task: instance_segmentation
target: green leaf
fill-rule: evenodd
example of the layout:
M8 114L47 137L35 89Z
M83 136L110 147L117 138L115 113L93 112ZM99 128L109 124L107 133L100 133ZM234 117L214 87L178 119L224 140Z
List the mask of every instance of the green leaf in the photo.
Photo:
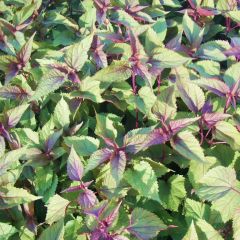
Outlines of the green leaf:
M61 220L56 223L50 226L44 230L38 239L39 240L63 240L64 232L64 224L63 220Z
M235 212L233 218L233 234L234 240L236 240L240 239L240 209L238 208Z
M55 195L49 199L49 202L47 206L46 205L47 209L46 222L51 225L53 223L65 217L67 206L68 206L70 202L67 200L63 198L57 194Z
M232 149L237 151L240 150L240 135L236 128L231 124L227 122L223 121L221 121L216 124L216 128L215 137L220 140L227 142L231 147Z
M175 88L174 86L170 86L162 91L161 92L157 97L157 99L152 109L152 111L159 119L162 118L166 121L167 120L172 119L175 117L177 109L175 92Z
M127 27L138 27L139 25L139 23L130 15L125 11L121 10L119 10L115 11L111 16L111 19L120 23Z
M117 131L114 126L114 122L109 118L107 114L97 114L96 112L96 123L95 134L101 137L113 139L114 140L117 136Z
M239 67L240 69L240 64L239 62L234 64L226 70L223 77L224 82L229 86L229 88L233 87L234 84L237 83L237 82L240 78Z
M180 204L182 200L186 195L186 192L184 184L185 180L185 179L183 176L179 175L173 175L173 176L169 178L167 182L166 182L162 180L159 181L159 196L163 203L163 206L168 209L175 211L177 211Z
M204 29L199 27L188 15L187 11L186 11L183 18L183 29L188 40L193 48L196 48L201 44L203 36L204 30Z
M182 240L198 240L198 237L195 227L193 220L192 222L188 230L188 231L185 236L184 236Z
M200 181L201 182L201 186L197 191L197 193L202 199L211 201L216 200L221 198L236 188L237 181L236 177L236 173L234 169L221 166L218 166L208 171L203 177Z
M126 229L129 231L133 234L139 239L143 239L146 240L151 239L156 236L157 236L158 232L162 230L165 230L167 227L156 215L144 209L139 208L135 208L131 214L131 220L130 218L131 225Z
M36 192L40 195L43 196L43 201L45 202L49 201L47 200L54 195L57 186L58 180L58 178L56 174L54 174L53 170L52 170L50 165L46 167L41 167L37 168L36 175L34 183Z
M197 63L192 63L188 66L194 69L203 77L207 78L214 77L218 77L220 74L220 64L217 62L210 60L203 60L199 61L195 62Z
M56 69L52 70L51 69L48 73L44 74L35 92L31 98L30 97L30 101L37 100L42 97L45 96L46 96L50 93L53 92L63 85L63 84L67 78L66 74Z
M192 160L200 162L205 162L205 157L202 149L198 141L191 132L187 131L184 131L179 133L171 139L170 143L174 150L175 150L180 154L190 160Z
M157 178L154 171L150 165L150 164L144 161L141 161L141 162L134 164L133 170L129 169L125 172L124 178L134 189L138 191L141 196L157 201L161 203L161 201L159 197L159 190L157 180Z
M204 93L200 87L190 81L181 79L182 78L178 78L177 81L177 86L180 96L181 97L183 101L192 112L197 113L203 106L205 102L205 98Z
M65 53L64 59L68 66L76 70L76 71L80 71L86 61L87 61L88 57L88 52L91 46L93 38L93 34L90 35L86 37L78 43L75 44L68 47L66 52Z
M0 240L5 240L10 239L11 236L17 232L17 229L13 226L7 223L0 222Z
M164 48L155 48L152 53L153 54L152 58L155 66L156 65L159 68L171 68L180 66L186 63L192 59L182 54L172 50Z
M115 61L110 65L100 70L93 76L88 79L90 81L95 80L93 81L108 82L106 83L121 82L127 80L131 75L131 71L129 67L129 63L125 61Z
M57 104L54 111L53 118L54 123L57 128L67 128L69 126L70 122L70 117L71 113L69 107L67 103L64 99L63 96L60 101Z
M215 41L210 41L203 44L202 43L199 49L198 49L196 53L198 57L215 61L219 61L220 62L226 60L227 58L223 52L228 49L230 48L230 44L226 41L219 40Z
M65 226L64 236L64 240L71 240L77 238L78 234L78 232L80 229L82 225L82 218L78 216L78 217L73 220L68 221Z
M189 220L194 220L201 219L208 220L210 216L210 209L209 205L205 204L201 202L196 201L189 198L187 198L185 202L185 217L191 219Z
M189 166L188 176L190 181L194 188L197 188L199 185L200 184L199 181L207 172L207 171L217 163L217 158L215 157L206 157L205 160L206 160L205 162L193 161L190 162L190 168Z
M218 213L220 219L217 221L226 223L227 222L233 218L235 213L239 207L240 205L240 183L238 182L235 188L230 191L224 196L215 201L212 202L212 205L211 210L216 213Z
M65 144L70 147L73 146L77 153L81 156L88 156L92 154L98 149L99 145L99 140L91 137L85 136L79 136L81 137L76 136L73 136L69 137L65 137L64 140Z
M42 197L35 196L31 194L26 190L22 188L18 188L11 186L4 186L0 187L0 194L1 198L0 205L0 209L6 209L11 208L18 205L35 201L41 198Z
M212 239L217 240L224 240L218 231L213 228L209 223L204 220L199 219L196 223L197 227L200 229L201 233L200 235L199 233L199 239L204 240L208 240Z

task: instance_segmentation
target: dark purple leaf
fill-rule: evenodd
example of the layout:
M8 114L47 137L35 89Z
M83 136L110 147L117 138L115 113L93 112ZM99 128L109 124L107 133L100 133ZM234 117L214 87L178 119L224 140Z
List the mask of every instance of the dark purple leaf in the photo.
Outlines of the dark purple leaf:
M116 153L115 153L111 159L111 173L113 177L116 181L117 183L122 179L123 175L126 165L126 161L127 161L125 152L124 151L120 151Z
M78 198L78 202L80 206L84 209L88 209L92 207L96 204L97 204L98 201L94 192L88 189L85 189L84 191L79 194Z
M60 131L57 131L50 135L46 142L45 143L45 153L50 153L50 152L53 148L56 143L61 136L62 134L62 130L58 130Z

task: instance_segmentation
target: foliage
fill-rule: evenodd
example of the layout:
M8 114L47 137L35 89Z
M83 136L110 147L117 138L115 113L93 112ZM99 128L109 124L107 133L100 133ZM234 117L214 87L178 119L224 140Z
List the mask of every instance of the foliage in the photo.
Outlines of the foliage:
M240 239L240 52L240 1L236 0L34 0L1 0L0 5L0 206L0 239L19 240L62 240L129 240L167 239L181 240Z

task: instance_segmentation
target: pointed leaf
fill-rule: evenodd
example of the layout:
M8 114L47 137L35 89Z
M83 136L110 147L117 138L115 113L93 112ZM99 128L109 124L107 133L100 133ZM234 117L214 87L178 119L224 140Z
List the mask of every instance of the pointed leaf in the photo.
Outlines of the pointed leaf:
M205 161L203 150L200 145L198 141L191 132L187 131L182 131L184 132L181 132L176 136L171 139L171 146L180 154L187 158L187 159L196 161L203 162Z
M130 225L127 229L138 238L143 240L147 240L151 239L156 236L157 236L158 232L162 230L165 230L167 227L156 215L146 210L139 208L135 208L132 213L131 216L130 221Z
M134 169L132 170L128 169L125 174L124 177L127 182L136 190L138 191L141 196L157 201L161 203L161 201L158 194L159 190L157 180L157 178L154 171L150 165L150 164L144 161L141 161L141 162L134 164Z
M66 209L70 202L67 200L63 198L57 194L55 195L49 199L49 202L47 206L46 205L47 209L46 222L51 225L53 223L65 217L66 211Z
M56 240L63 240L64 232L64 224L63 220L61 220L50 226L43 231L38 239L39 240L47 240L51 239Z
M80 157L79 157L74 149L73 145L71 148L70 154L68 158L67 165L67 172L70 179L74 181L81 181L82 176L84 171L82 161Z

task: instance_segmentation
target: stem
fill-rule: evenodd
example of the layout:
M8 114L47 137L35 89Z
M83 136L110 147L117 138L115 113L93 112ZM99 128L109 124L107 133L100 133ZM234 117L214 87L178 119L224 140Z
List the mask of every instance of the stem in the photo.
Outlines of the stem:
M160 93L161 79L161 72L157 77L158 91L158 96Z
M134 72L132 72L132 87L134 96L138 95L137 94L137 89L136 80L136 76ZM136 119L135 128L138 128L139 126L139 116L137 106L135 109L136 115Z
M228 34L231 30L231 19L228 17L226 17L226 30Z

